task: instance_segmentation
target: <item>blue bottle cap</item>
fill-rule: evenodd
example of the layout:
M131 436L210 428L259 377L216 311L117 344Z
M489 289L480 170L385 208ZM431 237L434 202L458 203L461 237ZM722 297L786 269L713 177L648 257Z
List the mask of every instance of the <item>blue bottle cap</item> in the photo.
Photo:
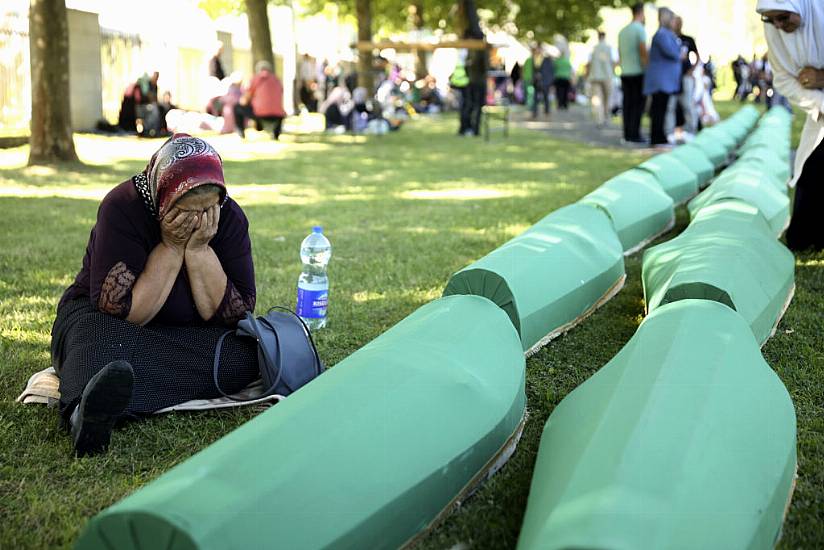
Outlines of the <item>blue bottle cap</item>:
M312 228L312 232L315 233L322 234L323 230L322 226L315 226Z

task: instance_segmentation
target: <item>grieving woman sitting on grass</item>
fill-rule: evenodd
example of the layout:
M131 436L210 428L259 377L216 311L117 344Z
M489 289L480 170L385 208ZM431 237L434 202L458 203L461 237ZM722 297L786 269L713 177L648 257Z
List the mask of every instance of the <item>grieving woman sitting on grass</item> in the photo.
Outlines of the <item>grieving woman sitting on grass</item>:
M211 376L217 339L255 307L256 292L247 218L236 202L226 195L221 157L207 142L184 134L175 134L154 155L143 172L116 186L102 201L87 246L81 270L60 301L52 331L52 362L60 378L60 414L65 426L70 430L78 457L103 451L108 447L113 426L120 417L136 417L193 399L206 399L220 396ZM238 338L232 333L225 339L220 359L219 382L224 391L237 392L259 377L256 343Z

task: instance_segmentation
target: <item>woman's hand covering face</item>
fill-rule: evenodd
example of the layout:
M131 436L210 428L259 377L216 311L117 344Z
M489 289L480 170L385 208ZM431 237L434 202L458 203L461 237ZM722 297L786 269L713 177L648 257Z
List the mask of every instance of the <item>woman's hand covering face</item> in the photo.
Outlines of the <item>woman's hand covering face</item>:
M197 223L197 214L181 210L173 207L161 220L161 237L164 244L173 249L180 251L184 250L192 235Z
M186 249L195 250L205 248L217 233L220 216L220 206L216 204L199 214L199 223L191 235L191 237L186 245Z

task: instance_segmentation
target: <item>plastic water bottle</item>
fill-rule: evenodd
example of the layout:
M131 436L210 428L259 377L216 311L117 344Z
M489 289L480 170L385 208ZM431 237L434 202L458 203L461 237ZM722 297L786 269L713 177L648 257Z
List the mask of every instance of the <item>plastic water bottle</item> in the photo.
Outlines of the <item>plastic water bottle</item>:
M298 280L297 297L297 313L311 330L323 328L326 324L329 285L326 269L331 256L331 245L329 241L323 234L322 226L314 226L311 234L303 240L300 250L300 255L303 267Z

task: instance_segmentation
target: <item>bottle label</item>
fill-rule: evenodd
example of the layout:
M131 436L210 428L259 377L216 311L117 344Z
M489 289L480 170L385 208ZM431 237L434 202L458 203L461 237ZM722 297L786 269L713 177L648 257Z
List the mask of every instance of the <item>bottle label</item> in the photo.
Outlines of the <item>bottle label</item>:
M310 318L314 319L326 317L328 301L328 289L316 290L312 290L304 289L299 287L297 301L297 314L303 318Z

